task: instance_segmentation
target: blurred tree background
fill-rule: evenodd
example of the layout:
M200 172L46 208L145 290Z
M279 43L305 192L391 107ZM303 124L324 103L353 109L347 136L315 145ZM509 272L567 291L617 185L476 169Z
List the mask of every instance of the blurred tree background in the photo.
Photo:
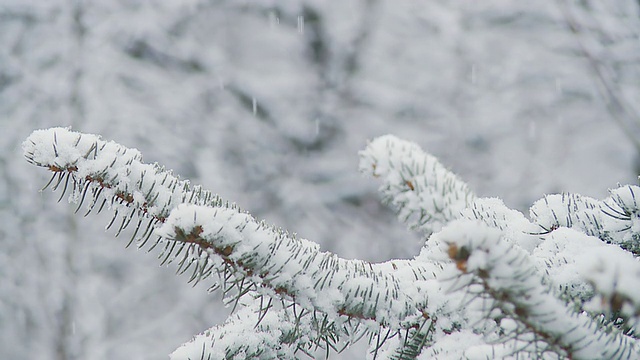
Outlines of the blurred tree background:
M140 149L148 162L156 161L247 209L254 215L295 232L344 257L375 261L415 256L424 240L406 231L380 203L375 184L357 174L357 153L371 137L391 133L418 143L462 176L480 196L500 196L508 206L523 209L546 193L570 191L602 199L615 183L636 183L635 162L640 144L640 6L636 0L549 0L526 4L501 0L475 1L308 0L262 1L193 0L174 2L133 0L93 1L71 0L0 0L0 223L0 359L158 359L227 315L216 294L207 294L205 283L192 288L170 268L158 268L156 259L136 250L122 251L123 243L104 233L103 221L79 221L70 215L74 208L49 204L59 199L48 192L35 193L48 181L22 159L20 144L33 129L65 125Z

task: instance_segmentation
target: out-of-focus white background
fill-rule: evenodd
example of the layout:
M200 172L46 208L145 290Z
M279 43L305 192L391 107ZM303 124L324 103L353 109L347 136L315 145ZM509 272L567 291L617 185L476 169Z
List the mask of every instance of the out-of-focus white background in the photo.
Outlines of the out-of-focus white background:
M22 157L20 145L33 129L65 125L140 149L149 163L156 161L247 209L253 214L299 234L344 257L377 261L414 256L424 241L398 224L389 210L379 204L375 181L357 174L357 152L372 138L389 132L416 142L465 179L480 196L502 197L507 205L523 211L544 194L568 191L601 198L618 183L636 183L636 160L640 138L640 12L638 2L633 0L457 1L321 0L165 1L0 0L0 359L161 359L194 334L224 320L228 310L222 307L219 294L207 294L207 283L192 287L144 251L124 250L125 241L103 231L109 216L83 218L55 194L37 192L49 180L46 171L28 165ZM342 358L364 357L362 351Z

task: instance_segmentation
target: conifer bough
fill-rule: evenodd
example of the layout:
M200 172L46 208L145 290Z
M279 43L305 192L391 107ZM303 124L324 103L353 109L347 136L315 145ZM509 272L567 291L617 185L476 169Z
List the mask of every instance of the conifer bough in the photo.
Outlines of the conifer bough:
M107 228L115 228L116 236L126 232L129 245L151 249L159 247L161 264L176 263L178 273L189 273L189 281L211 281L213 290L219 289L234 310L225 323L198 335L171 354L171 359L290 359L341 350L364 337L369 343L369 359L489 359L498 358L539 359L640 359L638 322L640 318L640 264L637 260L640 235L640 187L629 185L614 189L604 201L568 194L546 196L531 207L529 219L495 199L477 198L461 180L416 145L387 134L372 141L360 154L360 170L380 179L383 198L409 228L422 232L427 239L421 253L412 259L377 263L343 259L331 253L320 251L318 245L256 219L229 202L178 177L157 164L145 164L139 151L90 135L61 128L34 131L22 145L27 160L52 172L48 186L77 203L76 211L86 215L107 209L114 214Z

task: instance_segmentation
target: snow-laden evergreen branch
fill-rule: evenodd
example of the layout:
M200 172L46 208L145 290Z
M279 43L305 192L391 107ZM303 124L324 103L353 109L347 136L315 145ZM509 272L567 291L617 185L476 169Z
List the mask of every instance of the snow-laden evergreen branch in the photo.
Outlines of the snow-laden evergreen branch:
M327 315L315 312L310 314L302 308L296 308L295 303L290 303L287 307L267 299L264 295L254 298L241 300L243 303L239 310L230 315L226 322L219 326L215 326L196 336L173 352L170 356L172 360L193 359L200 359L203 354L207 354L207 359L212 360L235 359L296 359L296 353L301 351L309 355L324 342L324 347L327 352L332 349L338 352L343 350L352 341L357 341L359 336L365 335L349 322L338 325L330 320ZM338 338L326 338L326 332L334 334L345 334L351 338L339 344ZM340 325L340 329L334 328Z
M640 275L640 261L630 253L613 244L597 248L592 247L575 261L580 275L594 288L595 296L585 305L585 309L604 316L614 322L619 324L622 329L636 337L640 336L640 293L638 282Z
M485 319L500 304L508 303L507 309L518 308L512 301L522 296L538 300L529 303L531 315L549 312L539 306L549 306L555 310L558 319L568 319L578 315L579 321L564 323L579 326L582 332L574 339L555 338L554 334L562 333L562 328L534 316L534 321L523 318L524 314L511 313L517 327L508 331L500 327L493 331L512 334L512 338L485 334L479 342L459 354L483 353L482 348L490 345L492 357L505 356L526 350L533 359L551 354L570 355L576 358L620 357L638 355L638 346L634 339L600 325L600 321L574 309L580 302L590 300L597 292L604 300L604 309L593 306L588 310L597 317L599 313L620 313L610 309L623 304L610 304L625 298L627 324L620 328L626 331L635 321L633 297L627 295L631 289L620 290L616 295L599 289L584 262L579 262L580 254L596 256L605 248L608 253L625 251L616 246L608 245L594 236L620 244L627 249L638 232L633 226L634 214L638 212L634 194L635 187L629 186L612 191L612 196L603 202L577 195L565 195L549 196L536 204L531 211L534 222L529 221L519 212L509 209L498 199L475 198L465 185L416 145L390 136L384 136L371 142L361 154L361 170L373 169L373 175L383 179L382 194L398 213L400 218L412 227L428 232L444 227L441 233L434 234L429 240L437 242L442 233L452 232L460 223L449 224L456 219L480 220L483 224L471 238L480 241L484 235L484 228L499 230L501 242L505 248L518 253L528 270L523 271L519 265L500 274L509 280L504 287L483 294L467 289L474 284L466 282L462 297L475 296L485 300L497 295L488 309L481 305ZM595 357L579 351L582 344L588 349L594 349L612 339L627 344L621 349L611 346ZM539 285L528 293L518 292L524 278ZM429 356L437 356L440 339L436 338L429 342L432 347ZM550 210L540 204L549 204L550 200L561 203L564 199L571 202ZM443 179L454 185L445 190L433 191ZM602 342L594 341L593 335L601 331L610 334ZM498 254L494 260L501 263L509 259L507 254L494 249ZM466 247L455 255L464 259L468 255ZM610 276L599 284L616 283L616 278ZM448 275L444 272L436 274L438 279L445 281ZM447 212L433 204L448 203ZM435 170L429 173L430 166L417 167L430 162ZM505 298L506 290L513 290L511 297ZM422 253L429 254L431 246L427 246ZM430 300L441 294L431 292ZM487 331L472 327L475 333ZM612 327L615 317L606 323ZM458 259L456 263L459 267L464 263ZM537 275L530 278L527 271ZM573 227L577 230L565 229L561 227ZM414 183L425 184L417 188ZM424 188L432 191L420 191Z
M232 208L199 206L187 204L177 206L156 233L163 238L183 244L196 244L210 254L219 256L222 261L233 268L236 276L240 274L246 281L248 287L269 289L271 295L281 294L301 304L304 308L313 309L335 316L340 315L374 321L380 325L398 328L406 321L420 314L421 303L413 300L411 292L406 291L408 283L429 279L433 270L424 264L416 264L409 260L395 260L391 262L375 264L358 260L346 260L327 252L321 252L318 245L305 239L298 239L278 229L257 221L248 214Z
M318 245L256 220L233 205L198 187L191 187L188 181L181 180L157 165L144 164L139 152L111 142L105 142L97 136L77 133L66 129L56 128L34 132L24 143L24 151L29 161L52 171L53 189L62 188L61 199L68 190L72 190L72 200L78 201L78 211L86 201L88 213L95 209L102 210L107 203L115 214L109 226L116 225L118 234L132 223L135 227L129 244L136 242L142 248L152 235L158 236L153 246L163 242L162 263L177 261L180 273L190 270L192 281L206 278L215 273L220 275L225 293L235 290L234 297L257 293L294 302L309 313L317 310L328 316L331 323L341 317L371 322L377 330L380 326L396 330L420 326L426 295L407 289L416 288L415 283L433 278L435 266L404 259L375 264L364 261L342 259L333 254L320 251Z
M370 142L364 151L360 151L360 170L365 173L370 173L375 177L381 178L382 184L379 190L383 195L383 201L389 203L397 213L399 219L413 229L417 229L427 234L438 231L449 222L460 217L462 211L466 208L475 200L475 196L464 182L446 168L434 157L422 151L418 145L398 138L392 135L386 135L377 138Z
M32 163L49 169L53 174L49 184L78 203L76 210L88 213L108 208L115 213L108 227L115 226L118 234L132 226L130 243L139 247L163 245L162 264L176 262L179 273L190 272L190 281L199 281L217 273L219 279L211 288L222 288L226 301L238 308L224 324L211 328L174 352L171 359L295 358L300 351L310 355L319 348L337 351L363 337L369 339L369 350L376 359L521 358L623 359L640 357L640 347L637 340L640 303L637 281L640 267L636 257L640 235L640 207L637 202L638 186L625 186L611 191L610 197L602 201L570 194L546 196L531 207L531 221L496 198L476 198L464 183L416 145L388 135L373 140L361 154L360 169L382 179L381 194L409 226L431 235L417 258L376 263L344 259L319 249L318 245L260 221L213 194L176 177L157 164L144 164L139 152L94 136L56 128L34 132L23 144L26 157Z
M443 273L449 275L450 291L463 291L470 297L482 303L481 309L485 318L495 320L504 334L502 340L516 340L524 345L517 351L530 353L535 357L544 358L548 353L575 359L627 359L637 357L640 352L640 346L636 340L627 337L618 331L605 331L598 321L584 312L574 310L559 298L535 265L529 253L505 238L504 232L473 221L462 220L449 226L431 239L439 244L439 251L431 255L435 258L452 260Z
M228 318L224 325L213 327L198 335L191 341L183 345L171 354L171 359L200 359L203 354L212 354L206 358L211 360L240 358L247 359L258 359L262 358L269 359L284 358L293 359L298 348L300 337L295 337L296 328L295 323L286 318L284 310L271 310L267 312L261 322L256 325L256 311L260 310L248 306L242 308ZM310 332L306 327L298 327L300 332ZM288 343L285 339L293 340Z
M546 233L560 227L568 227L575 228L589 235L595 236L607 242L618 244L625 249L630 251L636 255L640 255L640 187L633 185L627 185L610 190L610 196L602 201L574 194L550 195L536 202L530 210L532 220Z

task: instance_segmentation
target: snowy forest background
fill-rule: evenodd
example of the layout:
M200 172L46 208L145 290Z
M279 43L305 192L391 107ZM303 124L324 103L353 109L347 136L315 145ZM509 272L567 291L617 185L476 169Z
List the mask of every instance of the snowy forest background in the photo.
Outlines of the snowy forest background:
M0 359L84 359L161 359L196 334L227 317L217 294L206 294L206 283L192 288L170 268L159 268L155 257L129 249L104 231L105 220L83 221L72 214L74 207L54 204L59 196L35 193L48 181L46 173L36 171L22 159L20 144L33 129L65 125L140 149L148 163L156 161L232 201L253 214L321 244L322 248L346 257L377 261L414 256L424 241L402 227L379 201L375 183L357 174L357 152L373 137L389 132L419 144L461 176L481 196L500 196L509 207L524 210L544 194L569 191L602 199L616 183L637 183L640 128L640 2L629 0L551 0L529 3L494 0L482 1L299 0L277 1L74 1L0 0L0 349Z

